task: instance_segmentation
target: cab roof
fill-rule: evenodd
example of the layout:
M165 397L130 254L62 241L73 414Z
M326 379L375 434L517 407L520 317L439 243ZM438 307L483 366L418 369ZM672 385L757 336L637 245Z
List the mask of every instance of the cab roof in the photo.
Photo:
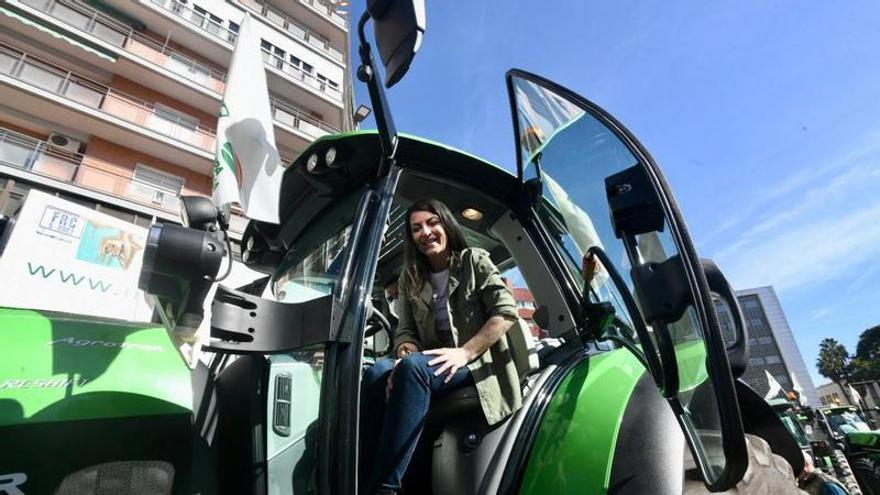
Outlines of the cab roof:
M273 249L277 256L263 256L259 259L249 259L246 264L256 270L272 274L284 252L293 244L312 222L324 212L339 207L341 202L354 201L361 196L355 193L376 177L382 154L379 136L375 129L329 135L317 139L288 166L283 177L279 201L280 225L251 221L242 237L245 242L255 234ZM484 159L428 139L403 134L399 136L396 157L398 165L407 170L428 175L432 178L452 184L468 184L499 204L508 207L516 203L520 195L521 183L514 174ZM325 162L325 155L330 148L335 148L336 156L331 168ZM317 157L316 167L309 171L307 164L312 155Z

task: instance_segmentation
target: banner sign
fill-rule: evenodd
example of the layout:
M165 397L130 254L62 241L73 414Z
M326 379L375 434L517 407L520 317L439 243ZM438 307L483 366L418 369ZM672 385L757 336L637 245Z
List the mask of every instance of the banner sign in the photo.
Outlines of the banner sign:
M147 229L36 190L30 190L0 259L0 306L49 310L135 321L149 322L153 311L144 294L137 286L147 234Z

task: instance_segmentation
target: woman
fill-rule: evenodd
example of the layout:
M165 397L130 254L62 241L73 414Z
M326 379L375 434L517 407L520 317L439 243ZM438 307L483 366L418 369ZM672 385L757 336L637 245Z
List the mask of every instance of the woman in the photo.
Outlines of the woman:
M437 200L425 200L414 203L407 212L410 235L406 236L404 269L399 277L399 322L394 339L395 360L383 359L365 372L362 385L361 456L362 483L367 492L392 493L400 489L401 481L416 445L433 395L473 384L478 390L483 413L489 425L497 423L519 408L522 400L518 376L504 335L517 317L513 296L504 283L486 251L467 247L461 229L447 207Z

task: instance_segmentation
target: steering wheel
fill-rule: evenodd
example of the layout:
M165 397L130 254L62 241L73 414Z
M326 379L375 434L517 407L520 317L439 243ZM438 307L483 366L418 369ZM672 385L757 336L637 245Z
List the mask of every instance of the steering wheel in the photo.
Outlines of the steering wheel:
M383 349L378 350L374 347L370 348L364 345L364 352L367 356L374 357L385 355L391 351L392 343L392 327L389 321L373 304L368 304L368 313L364 335L364 340L373 336L375 342L375 335L384 330L388 336L387 343Z

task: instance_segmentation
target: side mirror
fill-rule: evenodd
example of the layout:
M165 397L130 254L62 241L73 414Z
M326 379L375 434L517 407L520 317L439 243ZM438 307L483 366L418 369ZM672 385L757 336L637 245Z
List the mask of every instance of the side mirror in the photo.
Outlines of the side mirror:
M426 17L424 0L369 0L367 4L367 11L373 20L376 43L381 59L386 71L385 86L389 88L398 82L406 73L413 59L421 44L423 35L426 29Z
M731 371L733 377L738 378L744 374L749 361L748 334L743 315L737 299L734 290L714 261L710 259L700 259L712 295L715 308L719 321Z

